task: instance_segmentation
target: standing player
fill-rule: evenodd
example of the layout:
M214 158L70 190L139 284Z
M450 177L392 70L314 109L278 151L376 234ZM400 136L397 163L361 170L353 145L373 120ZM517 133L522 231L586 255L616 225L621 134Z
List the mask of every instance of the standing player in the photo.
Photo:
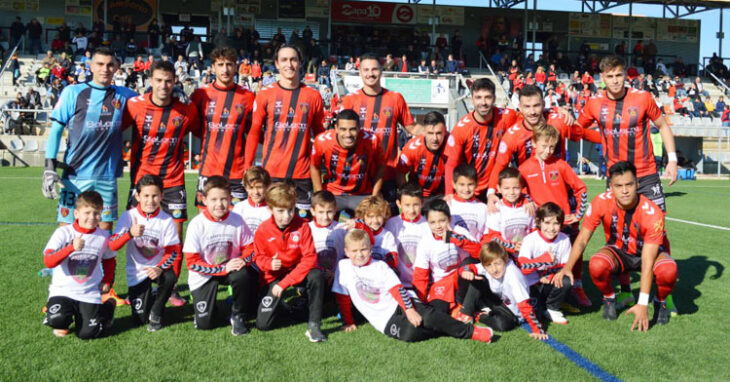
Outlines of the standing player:
M399 93L381 87L381 77L382 69L378 58L371 54L365 54L360 57L359 73L363 83L363 88L344 97L342 101L342 109L353 109L359 115L361 124L366 131L373 132L378 136L382 145L386 161L386 167L383 186L383 196L393 207L396 197L396 177L398 161L398 123L411 135L420 135L420 127L416 125L403 96Z
M330 130L322 133L317 136L313 145L312 158L310 169L314 191L325 189L331 192L336 196L338 209L348 208L354 211L362 200L368 196L374 196L380 194L384 169L384 155L378 137L372 133L361 129L360 122L356 113L349 108L339 113L334 131ZM321 167L326 170L323 188Z
M639 331L646 331L649 327L648 310L649 296L652 285L652 278L656 276L657 294L654 301L654 319L657 324L667 324L670 317L666 302L677 281L677 265L670 256L664 223L664 215L656 204L646 197L638 193L636 169L630 162L620 161L610 167L608 173L610 191L597 195L586 213L586 218L572 249L570 258L561 271L554 277L553 282L559 287L565 275L573 281L572 268L575 263L582 260L583 254L596 227L602 222L606 237L606 245L590 258L589 269L593 282L603 295L603 315L605 319L613 320L617 318L616 298L612 284L612 275L630 271L640 271L640 291L638 303L625 313L635 315L631 329L638 327Z
M324 131L323 124L324 115L323 102L319 92L302 84L299 74L302 61L302 54L295 46L283 44L277 49L274 56L276 67L281 75L279 81L264 88L257 94L254 106L253 120L245 151L245 168L253 165L261 135L263 129L263 152L262 167L269 172L273 182L293 181L297 192L296 204L300 214L308 213L310 206L310 200L313 187L310 175L310 157L313 137Z
M116 178L122 175L122 114L127 100L137 95L133 90L112 85L113 75L119 64L109 49L99 48L93 53L90 66L94 80L85 83L68 86L63 91L51 115L52 123L46 151L46 164L43 176L43 195L51 200L58 197L56 186L60 181L63 189L60 194L57 219L63 225L73 223L73 212L76 199L83 191L92 190L97 191L103 197L103 206L99 226L102 230L111 231L113 222L117 217L118 210ZM64 127L68 127L67 147L64 158L65 163L62 178L56 173L57 155L62 134Z
M422 197L428 200L444 196L445 185L444 178L446 159L444 152L444 144L448 135L446 128L444 116L440 112L432 111L425 115L424 122L424 135L414 137L404 146L399 159L398 170L396 179L398 188L403 187L408 176L408 181L418 183L423 189Z
M608 168L620 161L627 161L636 167L638 179L638 192L656 203L662 211L666 211L665 199L660 179L653 156L653 150L650 134L650 120L657 127L667 150L668 159L666 173L670 180L669 186L677 180L677 158L673 133L652 96L649 92L624 87L626 65L621 57L610 56L601 60L600 67L602 80L606 85L606 90L588 100L577 122L586 129L594 123L598 122L599 132L587 130L584 135L588 141L602 144Z
M168 61L157 61L150 66L150 81L153 92L130 99L125 109L123 120L124 128L133 125L130 161L130 177L131 183L127 209L137 206L137 200L134 195L136 183L145 175L154 175L163 179L161 208L174 219L178 237L182 237L183 222L187 220L187 202L184 181L184 139L191 128L197 128L198 120L197 108L189 103L184 103L172 96L176 77L173 64Z
M192 103L197 107L201 122L202 129L196 133L202 137L201 159L196 198L196 206L202 207L203 191L208 178L212 176L222 176L229 180L233 204L247 197L242 181L245 169L251 166L244 166L244 138L251 125L252 111L255 95L234 82L236 68L237 52L229 47L221 47L213 50L210 55L215 76L215 82L195 90L191 96Z
M453 194L453 172L457 165L464 163L471 165L477 170L477 179L476 194L482 201L486 201L488 183L495 159L498 145L504 130L504 126L511 126L517 121L517 113L509 109L495 108L495 85L490 79L481 78L474 81L471 91L474 110L463 117L452 130L447 142L445 153L448 158L445 170L445 192L447 197Z

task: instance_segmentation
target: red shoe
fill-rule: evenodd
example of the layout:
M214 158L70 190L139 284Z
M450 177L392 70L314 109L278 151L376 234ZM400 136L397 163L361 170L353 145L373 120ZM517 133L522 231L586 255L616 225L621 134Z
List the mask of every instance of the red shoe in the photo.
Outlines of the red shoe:
M474 318L470 316L461 312L462 305L458 304L451 312L451 316L455 319L464 323L471 324L474 322Z
M175 290L168 300L172 306L179 307L184 306L187 302L187 300L182 298Z
M102 295L102 303L104 303L109 300L112 299L116 302L116 306L125 305L130 305L129 301L127 299L123 299L119 297L116 293L113 288L107 293Z
M488 327L484 327L474 326L474 330L471 339L477 341L488 343L490 343L493 335L492 329Z
M582 286L577 286L572 288L571 292L573 297L578 305L584 307L588 307L593 306L591 302L588 298Z

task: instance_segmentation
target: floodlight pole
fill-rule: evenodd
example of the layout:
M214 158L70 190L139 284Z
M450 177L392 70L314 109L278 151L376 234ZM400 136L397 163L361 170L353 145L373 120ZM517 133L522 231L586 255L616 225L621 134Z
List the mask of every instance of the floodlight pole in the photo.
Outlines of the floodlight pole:
M718 42L718 55L721 59L723 57L722 52L722 41L724 36L723 29L723 8L719 8L719 21Z
M527 51L528 25L528 15L529 1L525 0L524 17L523 30L524 28L523 37L523 48L525 54ZM525 58L526 56L522 57Z
M630 54L628 56L628 66L630 67L632 63L633 59L633 49L632 40L633 8L633 2L629 2L629 17L628 21L629 25L628 38L628 47L626 47L630 50Z
M538 57L535 50L536 41L537 19L537 1L539 0L533 0L533 20L534 22L532 26L532 54L533 52L535 63L539 57Z

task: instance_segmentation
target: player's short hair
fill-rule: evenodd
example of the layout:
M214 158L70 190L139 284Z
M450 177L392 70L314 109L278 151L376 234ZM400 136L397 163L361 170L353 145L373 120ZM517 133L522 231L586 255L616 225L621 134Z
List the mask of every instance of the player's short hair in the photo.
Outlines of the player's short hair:
M453 180L455 184L459 177L465 177L474 181L477 182L478 176L477 172L474 166L464 163L460 163L462 164L457 165L453 172Z
M366 60L374 60L378 63L378 67L380 67L380 61L377 55L376 54L367 52L369 53L365 53L359 56L360 62L362 62Z
M494 95L496 95L495 86L494 82L487 78L479 78L473 82L471 90L472 94L478 91L482 90L486 90L490 92Z
M323 206L332 205L336 207L336 199L335 195L331 192L326 190L321 190L314 193L311 198L311 208L313 209L317 206Z
M230 183L225 177L221 176L212 176L207 178L207 180L203 188L203 196L207 196L209 192L213 189L220 189L225 190L229 195L231 191Z
M446 125L446 122L444 116L440 112L434 111L432 111L427 113L424 117L423 125L427 125L432 126L436 125L440 123Z
M174 64L168 61L158 60L157 59L150 67L150 73L154 73L155 71L159 70L170 73L174 76L175 76L175 69Z
M424 209L423 216L427 217L432 212L440 212L446 215L450 220L451 216L450 209L446 201L442 199L433 199L427 203Z
M626 63L622 57L615 55L605 56L600 62L599 67L600 72L606 72L614 69L619 67L623 69L626 67Z
M623 175L624 173L629 172L636 178L637 172L635 165L629 162L625 161L619 161L611 166L608 170L608 177L609 181L615 176L619 175Z
M99 55L105 56L114 57L113 53L109 48L105 47L101 47L94 49L94 50L92 54L92 60L94 56Z
M142 176L136 184L135 189L138 194L141 193L142 188L148 186L156 186L161 193L163 190L163 180L158 176L150 174L145 174L147 175Z
M398 188L397 193L397 200L400 200L404 196L416 197L423 200L423 191L421 186L418 182L411 181L401 186L403 187Z
M538 224L542 222L547 218L556 217L559 223L562 225L564 221L565 217L565 213L560 206L553 202L548 202L538 207L536 214L536 220Z
M364 230L360 229L353 229L348 231L344 238L344 244L346 248L355 243L362 243L364 242L371 246L370 238L368 234Z
M293 209L296 203L297 196L296 191L294 186L288 183L280 182L272 184L267 190L265 194L265 199L268 206L272 207L289 209Z
M227 46L220 46L222 47L217 47L212 50L210 54L210 58L212 63L214 63L218 60L224 60L233 62L235 64L237 61L238 56L235 49Z
M499 179L498 183L501 185L502 181L506 179L517 178L522 186L523 184L524 186L524 180L518 170L512 167L508 167L504 169L499 173Z
M541 124L533 130L533 141L537 142L544 139L550 141L555 140L556 142L559 140L560 136L559 132L554 126L543 123L539 123Z
M300 63L302 62L302 55L301 51L296 45L288 44L283 44L279 46L275 50L273 58L274 57L274 62L278 61L278 57L279 53L282 49L289 48L295 50L297 56Z
M494 260L501 259L506 263L508 262L509 256L507 251L501 244L496 241L490 241L482 246L479 253L479 259L482 265L487 266L493 262Z
M259 166L252 166L244 173L244 177L243 182L244 187L250 187L254 185L254 183L263 183L264 187L268 187L271 183L270 175L263 167Z
M543 98L542 92L538 86L534 85L526 85L521 88L519 95L520 100L524 97L531 97L537 95L541 97L539 98Z
M355 211L355 216L360 219L364 219L367 215L371 214L375 214L379 216L383 216L387 220L390 216L390 207L387 201L380 195L366 197L360 202L357 207Z
M336 122L339 123L340 120L344 120L355 121L358 128L360 127L360 119L358 115L354 110L350 109L344 109L338 113L336 118Z
M92 190L88 190L81 193L76 199L75 208L79 209L83 207L90 207L96 210L101 211L103 207L103 199L101 195L97 192Z

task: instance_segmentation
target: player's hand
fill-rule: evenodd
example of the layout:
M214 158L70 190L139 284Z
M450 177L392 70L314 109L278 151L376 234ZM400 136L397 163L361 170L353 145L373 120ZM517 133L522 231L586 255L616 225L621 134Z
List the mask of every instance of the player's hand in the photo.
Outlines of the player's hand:
M550 284L550 280L549 277L545 276L543 276L543 277L539 279L540 283L545 284Z
M226 263L226 273L230 273L242 269L246 264L246 263L243 259L239 257L240 258L235 258L231 260Z
M468 281L478 280L482 280L483 278L482 276L475 274L471 271L464 271L461 275L462 278Z
M574 283L574 278L572 272L572 270L566 268L568 267L566 266L557 273L556 272L555 276L553 277L552 284L556 286L554 287L561 288L563 287L563 279L567 276L570 280L571 285L575 284Z
M412 124L411 135L415 137L424 135L425 131L424 126L423 126L420 124L417 123L413 125Z
M644 305L637 304L626 311L625 315L634 314L635 317L631 327L631 331L634 331L635 327L639 332L644 332L648 331L649 327L648 307Z
M354 324L350 325L347 325L343 326L342 330L348 333L351 332L355 331L357 328L358 327Z
M272 257L271 266L272 271L278 271L281 267L281 260L278 259L278 253Z
M499 211L497 207L497 202L499 201L499 197L495 194L493 193L494 194L489 194L487 197L487 202L488 212L491 213L496 213Z
M44 197L50 199L56 199L59 197L56 185L60 182L60 178L55 170L46 169L43 174L42 191Z
M678 178L678 167L677 162L671 161L667 163L665 170L665 174L666 176L669 180L669 186L673 185L677 180Z
M143 268L144 271L147 276L152 280L156 280L162 273L163 272L161 268L154 266L156 267L147 267Z
M521 248L522 242L522 240L515 242L513 242L514 246L514 250L515 252L519 252Z
M577 223L579 220L575 214L570 214L566 216L565 215L564 224L565 225L570 225L574 223Z
M573 115L567 108L563 107L559 107L558 109L558 113L564 117L564 123L569 126L573 125L575 123L575 119Z
M284 289L280 286L277 284L272 287L271 292L272 296L279 298L283 293Z
M107 283L101 283L100 285L100 289L101 293L108 293L111 289L111 285Z
M529 336L534 339L537 340L544 341L548 340L549 336L545 333L530 333Z
M80 251L84 248L85 244L85 242L83 238L80 235L75 238L74 238L72 244L73 242L74 251Z
M129 230L130 233L132 237L139 237L143 235L146 226L138 224L137 219L136 217L133 217L133 223Z
M531 201L525 204L525 211L528 215L533 216L535 216L537 208L536 204L532 201Z
M420 326L422 322L422 318L420 314L414 309L416 308L410 308L405 311L408 320L413 326L418 327Z

